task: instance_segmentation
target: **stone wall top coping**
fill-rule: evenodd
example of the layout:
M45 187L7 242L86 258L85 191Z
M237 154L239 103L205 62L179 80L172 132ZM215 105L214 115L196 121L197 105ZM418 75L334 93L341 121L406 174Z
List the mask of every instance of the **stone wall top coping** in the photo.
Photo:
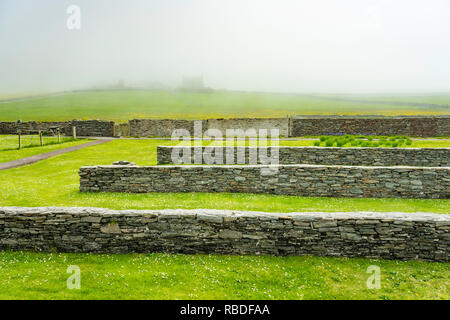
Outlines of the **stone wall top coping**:
M445 224L450 224L450 214L425 213L421 212L412 213L396 212L371 212L367 211L355 212L294 212L286 213L251 211L226 210L204 209L173 209L151 210L139 210L135 209L121 210L93 207L0 207L0 214L14 215L29 214L61 214L84 215L101 215L105 216L118 215L153 215L170 217L183 216L193 216L202 218L208 216L233 217L264 218L271 218L284 220L288 219L297 220L317 219L326 220L333 219L337 220L342 219L369 220L392 220L392 219L404 221L432 221L441 222Z
M153 165L149 166L127 165L107 165L87 166L83 166L79 169L94 169L98 168L111 169L143 169L149 168L163 170L171 168L180 168L187 169L200 168L204 169L211 168L226 168L239 169L262 168L281 168L285 167L310 168L332 168L355 169L375 170L378 169L394 169L399 170L403 169L408 170L436 170L443 171L450 170L450 167L431 167L409 166L360 166L338 165L326 165L304 164L279 164L261 165L247 164L243 165L237 164L213 164L215 165L197 164L194 165L190 164L182 165Z

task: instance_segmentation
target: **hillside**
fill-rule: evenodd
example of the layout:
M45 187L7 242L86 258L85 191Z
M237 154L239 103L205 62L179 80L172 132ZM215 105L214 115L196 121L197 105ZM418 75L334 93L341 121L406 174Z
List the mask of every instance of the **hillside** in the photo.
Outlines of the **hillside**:
M375 98L347 98L328 96L317 96L286 94L221 91L213 93L200 93L134 90L116 90L112 91L81 91L34 97L21 99L0 101L0 121L31 120L40 121L82 119L102 119L120 121L136 118L176 118L193 119L239 117L284 117L288 115L311 114L376 114L380 115L449 114L449 107L442 104L450 104L450 96L441 96L436 100L431 97L426 100L413 97L388 97L390 101L379 101ZM437 101L440 105L431 103Z

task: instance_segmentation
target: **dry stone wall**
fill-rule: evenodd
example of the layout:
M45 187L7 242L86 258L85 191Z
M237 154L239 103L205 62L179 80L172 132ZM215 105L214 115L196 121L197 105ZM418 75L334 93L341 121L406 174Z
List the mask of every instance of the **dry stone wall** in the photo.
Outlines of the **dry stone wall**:
M114 136L114 122L110 121L94 120L73 120L71 121L49 122L39 122L33 121L17 123L19 122L0 122L0 134L16 134L19 130L25 133L28 131L48 131L53 128L60 128L62 134L68 135L72 135L72 126L76 127L78 136L106 137L110 137Z
M331 147L327 148L319 147L201 147L201 153L207 155L223 154L223 163L227 163L225 155L229 153L233 154L233 159L238 159L238 155L241 154L244 162L240 164L250 164L250 159L256 159L257 162L251 164L267 164L259 155L271 155L272 150L277 150L280 164L308 164L341 165L374 166L419 166L442 167L450 167L450 148L341 148ZM184 146L157 146L157 158L158 164L174 164L172 157L173 153L179 155L187 154L189 161L175 164L193 164L195 151L194 147ZM252 153L253 158L249 158Z
M89 120L72 120L69 126L66 130L66 134L71 135L71 126L75 126L77 131L77 135L80 136L104 137L110 137L114 136L114 121Z
M270 135L271 129L278 129L280 136L286 137L290 136L321 135L357 134L372 135L402 135L426 137L433 136L450 136L450 116L407 116L393 117L371 116L298 116L289 118L245 118L200 120L203 135L209 129L219 129L224 136L227 129L242 130L246 135L249 129L255 129L257 133L262 129L266 129ZM70 126L74 123L79 131L79 135L90 136L114 136L114 123L107 121L89 120L83 121L75 120L62 122L36 122L32 121L19 124L15 122L0 122L0 134L15 134L18 128L25 130L46 130L50 127L57 126L63 128L68 132ZM192 137L194 133L194 120L150 119L136 119L129 121L130 135L142 137L151 136L168 137L172 136L173 131L177 129L186 129Z
M47 131L51 128L56 127L60 128L62 133L64 133L66 129L70 124L70 122L42 122L31 121L27 122L20 122L22 123L14 122L0 122L0 134L15 134L19 131L25 133L28 131Z
M211 119L203 121L203 126L205 130L212 129L217 129L221 131L224 136L227 129L242 130L242 132L250 132L249 130L255 129L256 135L259 135L259 130L263 129L267 130L267 134L270 135L271 134L271 130L275 129L279 131L279 136L285 137L289 137L289 118L245 118L223 119Z
M338 135L342 134L367 135L402 135L423 137L438 136L450 136L450 116L296 116L289 118L243 118L198 120L202 123L202 133L209 129L219 129L224 136L227 129L243 130L244 132L250 129L267 129L269 133L271 129L278 129L280 136L291 137L310 135ZM170 137L174 129L185 129L194 136L194 120L174 120L168 119L160 120L143 119L130 121L131 136L153 136Z
M201 134L207 134L209 129L219 129L225 137L227 128L236 130L237 136L256 136L259 132L260 129L266 129L269 136L272 129L279 129L279 136L288 136L289 118L235 118L233 119L219 119L197 120L184 120L162 119L134 119L129 122L131 136L150 136L171 137L174 130L179 129L187 130L191 136L194 136L194 122L197 121L201 126ZM256 135L250 133L252 128L256 131Z
M417 213L412 214L355 212L351 213L273 213L213 210L133 210L119 211L97 208L32 208L0 207L0 250L27 250L53 252L86 252L103 253L160 252L179 253L275 255L305 255L359 257L390 259L415 259L435 261L450 261L450 215Z
M422 137L441 136L450 136L450 116L400 116L396 117L392 116L387 117L379 116L296 116L291 120L292 125L291 132L293 136L318 135L338 135L342 134L365 135L401 135Z
M281 165L277 166L243 165L198 165L154 166L112 165L110 166L93 166L80 168L80 192L124 192L139 193L162 192L218 192L263 193L283 195L333 197L382 197L450 199L450 167L383 167L304 165Z
M183 129L188 131L190 135L194 135L194 120L186 120L156 119L135 119L129 121L130 135L140 137L154 136L165 137L171 137L174 130L178 130Z

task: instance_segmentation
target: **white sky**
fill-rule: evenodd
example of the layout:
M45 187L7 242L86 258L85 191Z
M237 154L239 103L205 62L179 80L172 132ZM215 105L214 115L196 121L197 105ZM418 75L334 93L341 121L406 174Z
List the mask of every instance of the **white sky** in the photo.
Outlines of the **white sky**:
M450 0L402 0L388 1L366 0L94 0L0 0L0 93L65 90L115 83L122 78L128 85L143 85L159 81L171 86L179 86L182 76L203 74L207 85L215 88L260 91L332 93L450 92ZM81 8L81 30L67 30L67 7L73 3Z

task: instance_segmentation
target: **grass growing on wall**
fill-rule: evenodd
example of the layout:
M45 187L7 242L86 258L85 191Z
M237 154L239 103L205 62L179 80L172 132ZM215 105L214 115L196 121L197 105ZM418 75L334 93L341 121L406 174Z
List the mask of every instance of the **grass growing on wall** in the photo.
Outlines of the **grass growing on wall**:
M128 209L201 208L279 212L318 211L385 211L450 213L450 201L445 199L394 199L329 198L309 197L283 196L259 194L201 193L161 193L139 194L115 193L80 193L78 171L81 166L92 165L109 165L118 160L128 160L140 165L156 165L156 145L174 145L171 140L116 140L111 142L87 148L55 157L24 167L0 171L0 206L85 206L102 207L114 209ZM312 146L313 140L306 140Z
M397 299L449 299L448 263L411 261L405 262L351 258L297 257L205 255L131 254L126 255L59 254L16 252L0 252L0 281L2 285L0 299L295 299L378 299L382 300ZM79 266L81 273L81 288L77 290L67 290L68 265ZM380 266L381 289L368 289L366 283L369 276L366 269L372 265Z

